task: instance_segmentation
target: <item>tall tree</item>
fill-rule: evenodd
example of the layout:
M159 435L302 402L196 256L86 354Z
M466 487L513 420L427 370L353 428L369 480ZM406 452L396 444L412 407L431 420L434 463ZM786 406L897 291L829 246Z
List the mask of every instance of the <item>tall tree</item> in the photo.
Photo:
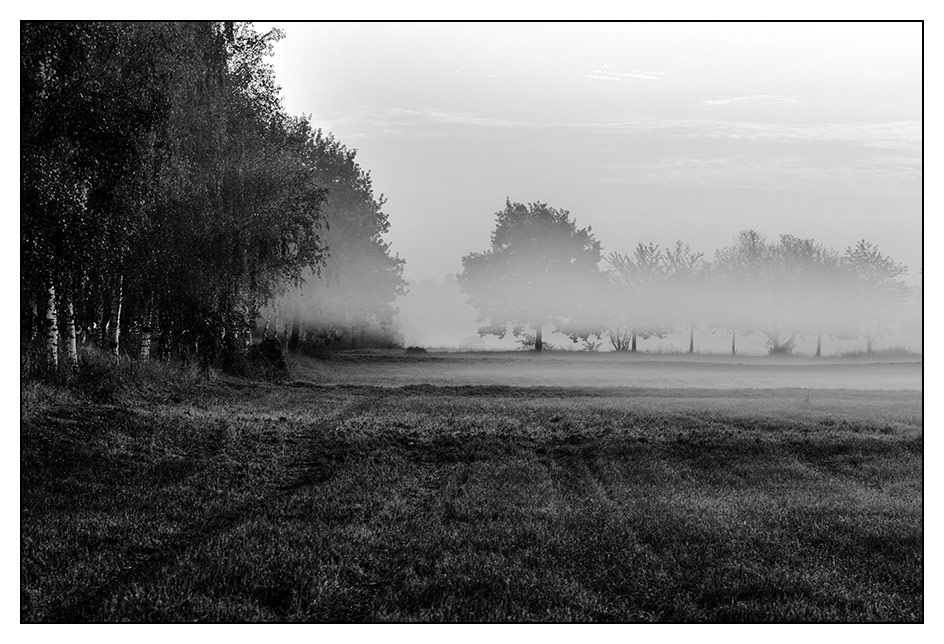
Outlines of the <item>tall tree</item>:
M314 181L326 190L326 200L322 209L327 225L324 235L327 251L324 267L305 276L304 283L289 289L276 301L268 315L280 315L293 320L293 335L298 335L301 328L322 338L345 338L352 347L372 324L383 329L391 327L396 310L394 300L404 292L406 284L402 276L404 261L391 252L390 244L382 238L390 229L389 217L384 211L385 197L374 195L370 173L362 169L356 160L356 150L348 148L333 136L317 130L309 137L308 160L314 171Z
M24 23L21 29L22 252L24 271L22 290L30 301L61 302L65 326L108 325L113 348L133 331L144 345L156 325L163 349L195 347L207 354L219 353L220 343L231 346L252 321L258 307L324 259L321 206L325 195L310 164L311 131L307 123L283 113L268 56L279 32L256 33L249 24L193 23ZM53 290L57 298L42 296Z
M578 228L568 211L554 208L539 202L525 204L506 201L505 209L496 213L496 225L491 237L491 247L483 252L470 254L462 258L463 270L458 277L460 288L479 311L480 335L492 333L503 337L510 324L515 335L522 333L526 325L535 332L535 352L543 349L543 327L551 325L575 338L587 337L592 331L596 295L603 277L598 268L601 257L601 244L595 240L590 227Z
M140 202L123 189L129 176L133 176L138 165L138 141L154 126L159 110L152 63L159 50L152 27L135 23L43 23L24 23L21 27L21 186L22 256L33 284L28 289L44 290L53 285L69 305L64 310L67 326L72 323L70 308L83 313L89 296L118 266L140 218Z

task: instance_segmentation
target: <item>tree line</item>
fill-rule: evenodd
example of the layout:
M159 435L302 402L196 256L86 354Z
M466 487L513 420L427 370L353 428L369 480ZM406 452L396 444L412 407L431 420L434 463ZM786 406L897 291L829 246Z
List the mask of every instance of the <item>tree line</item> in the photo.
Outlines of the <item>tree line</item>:
M772 241L752 230L742 231L730 244L708 257L680 241L670 248L640 243L629 253L612 252L605 256L590 227L578 228L569 212L538 202L526 204L507 202L505 208L498 212L489 250L464 256L458 281L469 302L479 310L480 334L525 336L537 352L543 349L543 330L549 326L570 336L574 342L594 336L607 340L616 351L636 351L638 338L659 337L681 330L689 331L689 352L694 352L694 328L699 325L731 332L731 353L737 353L737 333L762 333L772 354L791 353L799 337L816 336L816 355L821 356L824 335L842 339L863 337L870 355L876 338L900 322L910 290L901 279L907 268L881 252L875 244L861 240L839 252L812 240L785 234Z
M78 365L80 344L93 343L118 354L200 357L204 362L227 365L244 350L261 311L276 310L281 297L307 283L330 283L353 308L339 315L350 325L363 324L364 318L388 325L392 301L403 289L402 264L381 237L389 229L382 198L373 195L369 174L355 163L355 152L313 126L308 119L285 113L271 67L266 61L281 32L259 33L247 22L25 22L21 24L21 264L20 303L21 339L41 351L44 366ZM370 275L359 274L361 256L372 256Z

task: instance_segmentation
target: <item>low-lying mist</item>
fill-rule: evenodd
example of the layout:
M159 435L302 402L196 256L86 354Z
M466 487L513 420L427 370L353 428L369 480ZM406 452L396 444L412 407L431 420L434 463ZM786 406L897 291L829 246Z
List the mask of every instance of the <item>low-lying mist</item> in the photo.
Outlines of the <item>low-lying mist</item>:
M743 355L767 355L778 341L783 353L815 356L818 343L822 355L843 355L867 352L866 334L877 335L873 350L891 349L918 352L922 350L920 293L913 289L892 306L873 310L854 300L855 292L843 292L844 284L822 282L784 287L774 294L703 283L668 286L648 291L627 289L622 300L613 284L603 280L581 285L579 306L562 309L563 325L549 323L543 326L544 350L599 351L632 350L634 332L636 352L663 354L694 353L705 354L733 354ZM535 326L523 322L516 337L514 324L506 325L503 338L494 333L478 334L484 325L452 273L442 278L409 283L406 294L396 299L394 322L405 346L421 346L440 350L501 351L533 348ZM551 309L558 297L553 291L545 294L532 292L529 297Z

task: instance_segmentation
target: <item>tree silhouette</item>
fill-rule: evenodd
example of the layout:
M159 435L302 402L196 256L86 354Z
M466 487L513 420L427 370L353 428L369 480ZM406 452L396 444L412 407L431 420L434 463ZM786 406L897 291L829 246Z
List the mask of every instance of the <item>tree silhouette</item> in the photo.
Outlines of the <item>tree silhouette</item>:
M458 277L460 288L479 312L480 335L491 333L503 338L510 324L516 337L528 326L535 331L535 352L543 349L543 327L550 324L573 338L586 337L595 330L592 312L596 305L595 297L603 278L597 267L601 259L601 247L589 228L578 228L566 210L556 209L538 201L527 205L506 200L506 207L496 214L496 225L491 237L491 247L483 252L470 254L462 258L463 270Z
M665 252L655 243L644 244L639 242L631 255L611 252L606 261L609 267L610 289L606 303L607 317L606 328L612 347L618 351L636 351L637 337L661 336L668 332L667 319L666 294L668 264Z
M867 346L867 354L872 355L874 341L880 333L885 332L900 316L908 294L907 286L897 278L908 272L906 267L881 253L877 246L861 239L855 246L846 248L841 264L851 273L853 286L850 292L851 299L849 311L852 315L855 327L866 340Z

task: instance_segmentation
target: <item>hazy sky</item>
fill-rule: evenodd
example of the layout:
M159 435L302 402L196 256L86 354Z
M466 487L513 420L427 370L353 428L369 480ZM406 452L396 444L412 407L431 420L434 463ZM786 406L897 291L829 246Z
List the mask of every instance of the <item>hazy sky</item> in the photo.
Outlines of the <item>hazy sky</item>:
M371 172L376 192L387 195L393 249L406 259L406 277L417 281L459 271L463 254L487 249L496 211L503 209L506 196L520 202L542 201L569 210L580 226L591 225L605 252L630 252L638 241L669 245L679 238L709 255L749 227L772 238L783 232L814 239L840 250L864 237L910 267L909 282L915 281L921 260L921 25L917 23L556 23L291 23L278 25L287 35L276 47L273 62L288 112L310 114L314 123L358 151L360 165Z

